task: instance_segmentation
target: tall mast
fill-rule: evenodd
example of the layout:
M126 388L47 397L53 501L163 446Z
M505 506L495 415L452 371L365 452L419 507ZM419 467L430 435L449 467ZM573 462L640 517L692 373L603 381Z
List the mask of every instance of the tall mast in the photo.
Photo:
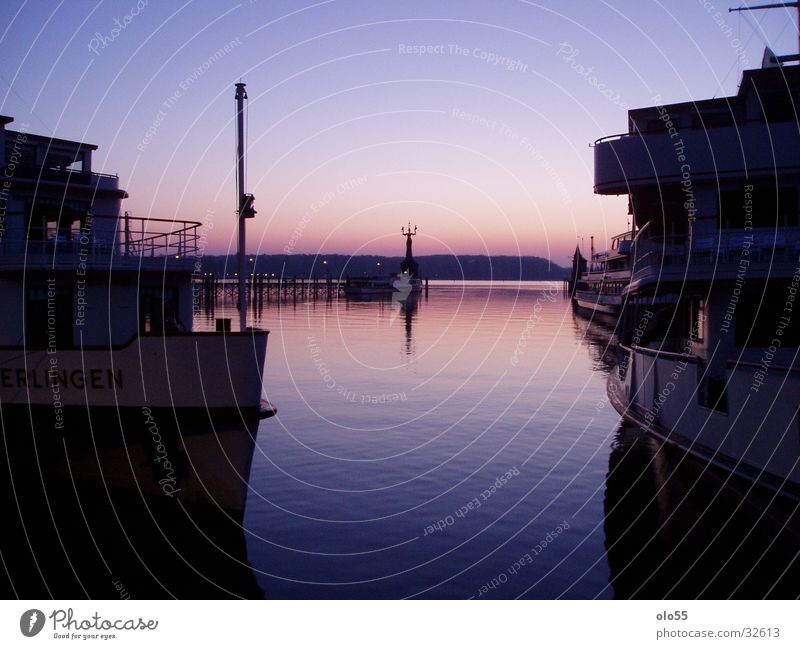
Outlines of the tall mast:
M798 44L798 53L793 55L775 57L778 62L791 61L795 61L800 60L800 1L790 2L775 3L753 6L747 6L735 8L730 8L729 12L753 11L755 10L781 8L797 8Z
M238 303L240 327L241 332L246 331L247 303L245 264L246 248L246 219L251 218L256 214L253 206L254 196L245 192L245 163L244 100L248 98L245 90L246 84L240 82L235 84L236 88L237 140L237 187L238 239Z

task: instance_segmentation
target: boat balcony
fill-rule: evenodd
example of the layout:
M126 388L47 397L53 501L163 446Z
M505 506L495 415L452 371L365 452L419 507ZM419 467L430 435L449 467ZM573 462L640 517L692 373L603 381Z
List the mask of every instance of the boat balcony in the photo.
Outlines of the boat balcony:
M800 264L800 227L779 229L763 228L726 230L715 234L686 237L653 237L640 239L635 242L633 255L634 261L630 288L637 288L652 282L735 279L738 275L746 273L748 277L790 276Z
M775 175L776 171L800 173L800 128L796 122L775 122L751 121L728 127L697 128L668 132L664 129L611 136L597 140L594 144L594 191L599 194L628 194L633 187L646 185L679 183L689 179L695 184L715 181L728 177L737 178Z
M7 236L0 243L0 270L31 269L36 268L97 270L182 269L192 267L199 250L199 222L126 216L87 215L82 226L77 221L68 231L60 230L54 237L44 240L15 240Z

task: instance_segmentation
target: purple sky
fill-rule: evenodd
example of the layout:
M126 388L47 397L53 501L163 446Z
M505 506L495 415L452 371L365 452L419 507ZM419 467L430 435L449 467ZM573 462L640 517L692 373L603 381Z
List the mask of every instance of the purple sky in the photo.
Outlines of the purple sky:
M94 170L118 174L131 196L124 204L131 214L204 221L211 253L222 253L234 246L234 83L242 78L249 90L249 190L255 194L258 214L249 229L249 250L264 253L404 253L399 228L410 220L419 226L416 254L463 253L540 255L564 265L579 236L603 241L627 228L626 200L592 194L592 140L626 130L626 108L652 105L657 94L667 103L735 93L742 67L759 67L765 43L780 53L797 51L794 10L731 15L721 0L627 1L375 1L333 0L314 2L247 0L237 3L210 1L23 2L5 0L2 31L4 62L0 75L1 111L34 132L98 144Z

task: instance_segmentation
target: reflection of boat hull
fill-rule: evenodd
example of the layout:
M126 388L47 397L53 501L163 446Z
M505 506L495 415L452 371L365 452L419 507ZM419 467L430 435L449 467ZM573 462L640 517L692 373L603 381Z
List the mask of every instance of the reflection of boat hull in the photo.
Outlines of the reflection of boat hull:
M573 319L578 336L588 347L593 363L593 368L607 372L611 371L617 363L616 348L618 342L616 335L616 319L600 317L595 313L584 315L581 310L574 310Z
M24 353L7 349L0 353L0 397L7 448L14 472L39 465L50 474L155 497L175 499L194 504L209 503L235 513L244 509L257 423L262 414L260 395L267 331L242 334L184 334L140 337L117 349L60 350L50 354L43 349ZM219 367L217 359L226 358L234 373Z
M248 561L242 518L211 506L197 507L170 498L144 499L137 494L104 488L100 485L67 482L46 472L13 473L13 481L9 479L9 468L5 466L0 469L0 514L3 520L3 533L0 537L0 554L8 559L0 577L0 594L5 598L41 599L45 598L70 599L190 598L194 599L263 598Z
M721 472L709 472L704 464L685 461L685 453L671 446L663 444L632 424L623 423L617 433L610 454L604 502L607 557L611 574L609 581L616 598L660 599L795 598L800 594L800 560L796 552L800 527L794 503L774 498L771 493L750 491L742 496L748 484L730 481L730 476Z

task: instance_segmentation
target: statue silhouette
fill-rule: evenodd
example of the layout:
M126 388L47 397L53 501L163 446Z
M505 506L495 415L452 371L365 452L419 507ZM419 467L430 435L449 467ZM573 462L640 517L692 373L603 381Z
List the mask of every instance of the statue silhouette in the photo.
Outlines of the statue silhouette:
M401 227L401 234L406 237L406 254L405 258L401 263L401 272L406 273L414 277L419 277L419 266L413 257L412 246L412 237L416 235L417 231L417 226L414 226L413 232L409 221L407 232L405 227Z

